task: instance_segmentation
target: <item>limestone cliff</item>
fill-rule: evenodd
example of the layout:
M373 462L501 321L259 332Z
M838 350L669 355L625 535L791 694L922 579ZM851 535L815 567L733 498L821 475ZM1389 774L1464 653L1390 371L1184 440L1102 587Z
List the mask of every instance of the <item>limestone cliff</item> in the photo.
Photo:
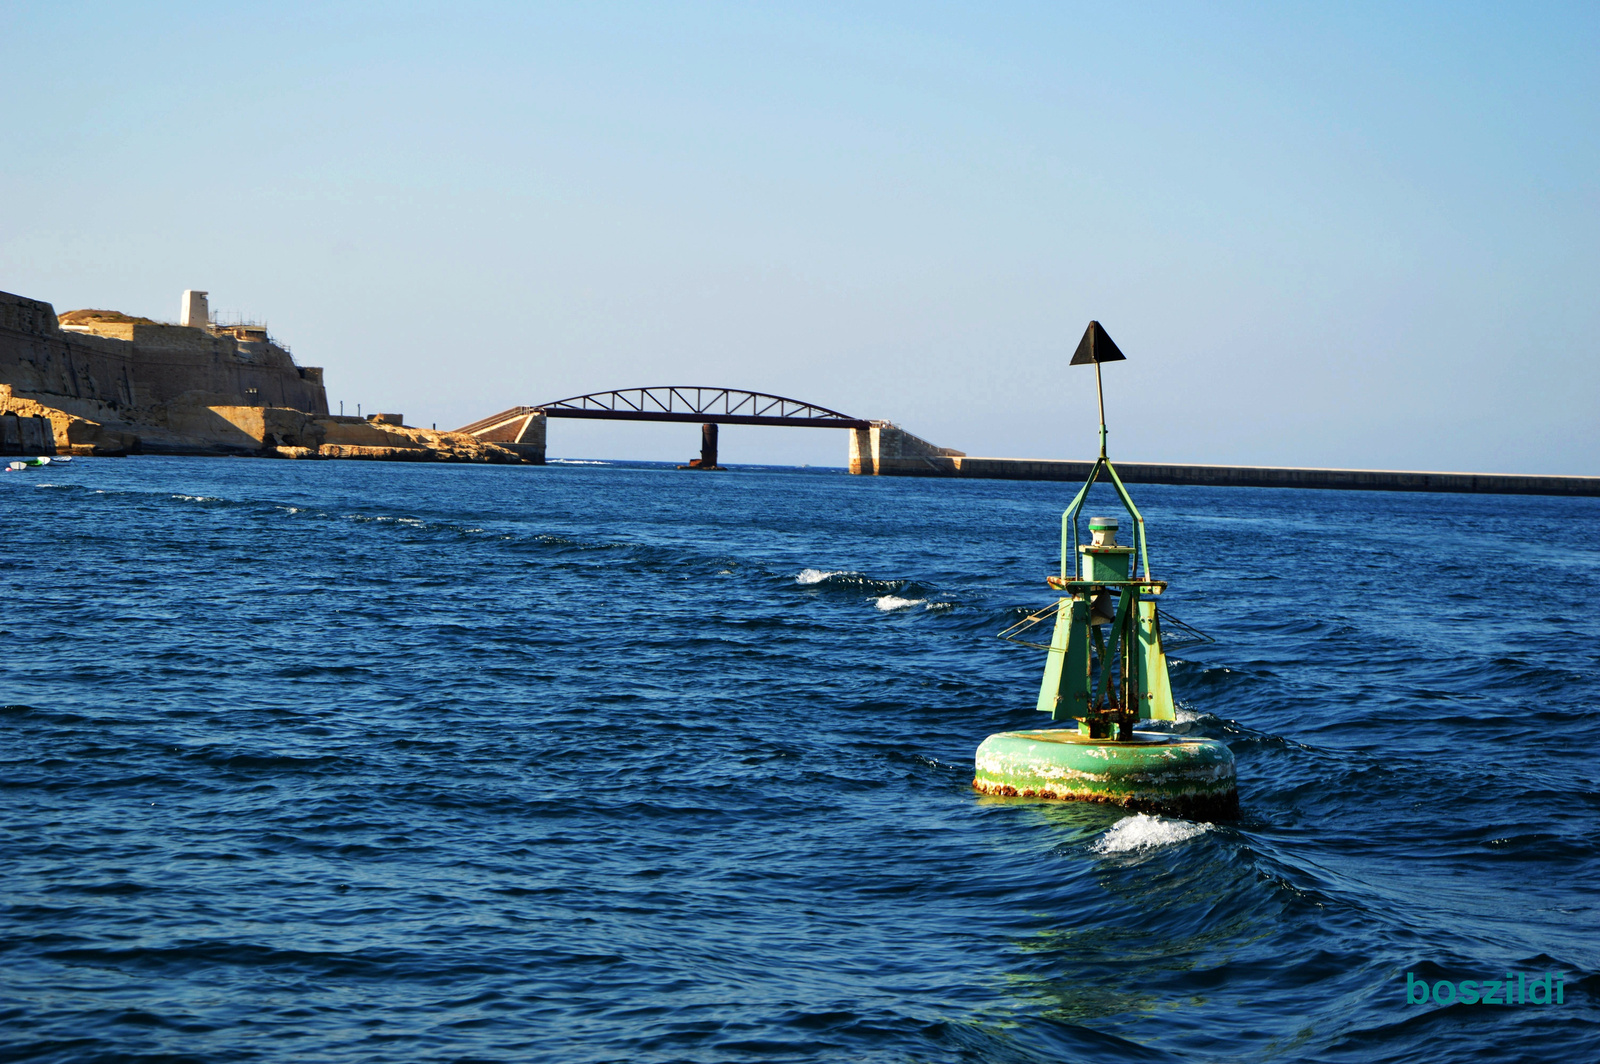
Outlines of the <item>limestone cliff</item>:
M195 324L174 325L109 310L76 310L57 316L51 304L0 291L0 384L4 404L0 416L48 417L57 452L79 454L147 453L492 462L522 461L512 450L459 434L426 431L393 424L329 416L321 368L297 366L288 348L274 341L260 325L214 325L199 300Z
M138 449L139 440L136 435L110 428L96 421L73 415L30 398L16 396L10 384L0 384L0 417L43 418L50 424L52 441L38 440L38 446L28 447L29 441L20 432L15 446L3 446L11 443L10 434L0 429L0 448L6 453L21 453L31 450L70 455L125 455Z

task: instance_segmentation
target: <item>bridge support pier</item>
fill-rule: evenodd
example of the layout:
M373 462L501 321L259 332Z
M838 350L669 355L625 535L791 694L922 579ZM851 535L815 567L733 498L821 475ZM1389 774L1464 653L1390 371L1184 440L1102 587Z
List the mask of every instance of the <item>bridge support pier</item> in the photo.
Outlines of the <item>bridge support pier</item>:
M718 466L718 446L719 426L715 423L704 423L702 427L702 442L700 462L700 468L713 469Z
M680 469L699 469L712 470L721 468L718 464L718 441L719 427L717 423L703 423L702 428L702 441L700 458L691 460L687 466L679 466Z

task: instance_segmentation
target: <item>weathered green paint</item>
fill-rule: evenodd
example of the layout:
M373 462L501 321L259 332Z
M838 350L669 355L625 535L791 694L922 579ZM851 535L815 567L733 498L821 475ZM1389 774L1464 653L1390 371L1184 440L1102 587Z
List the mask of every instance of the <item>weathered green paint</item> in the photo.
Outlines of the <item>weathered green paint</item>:
M1089 603L1085 597L1079 596L1060 600L1037 706L1038 711L1051 713L1056 720L1076 718L1088 713L1090 662L1087 627Z
M1204 816L1228 815L1237 808L1234 759L1226 745L1218 741L1137 731L1131 743L1083 738L1067 728L1000 733L989 736L977 750L974 787L983 793L1009 796L1106 802L1129 808Z
M1139 603L1138 668L1138 689L1140 693L1139 716L1144 719L1175 720L1175 709L1172 697L1166 659L1160 640L1159 619L1156 602L1146 600Z
M1111 684L1114 675L1113 664L1126 665L1122 659L1126 656L1128 641L1125 637L1127 633L1131 603L1136 596L1124 593L1119 599L1117 611L1110 625L1106 643L1100 655L1101 675L1096 705L1105 705L1113 693ZM1118 669L1121 675L1121 686L1125 688L1128 677L1127 669ZM1126 704L1126 698L1118 700L1122 704Z
M1080 545L1082 580L1098 583L1109 581L1126 581L1130 579L1129 569L1134 551L1132 547L1117 547Z

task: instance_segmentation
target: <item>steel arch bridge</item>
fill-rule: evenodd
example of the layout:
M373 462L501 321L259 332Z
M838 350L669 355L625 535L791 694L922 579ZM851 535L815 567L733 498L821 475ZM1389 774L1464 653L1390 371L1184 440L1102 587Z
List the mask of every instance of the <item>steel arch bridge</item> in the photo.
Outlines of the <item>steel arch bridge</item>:
M514 407L460 428L459 432L480 435L535 413L543 413L547 418L563 418L863 429L872 423L815 404L771 394L728 388L702 386L651 386L596 392L533 406Z
M544 462L546 419L555 418L693 423L702 425L700 457L679 468L718 469L718 427L723 424L742 425L869 429L874 422L851 417L833 409L785 397L739 389L702 386L651 386L596 392L533 406L514 407L455 430L510 448L534 462Z

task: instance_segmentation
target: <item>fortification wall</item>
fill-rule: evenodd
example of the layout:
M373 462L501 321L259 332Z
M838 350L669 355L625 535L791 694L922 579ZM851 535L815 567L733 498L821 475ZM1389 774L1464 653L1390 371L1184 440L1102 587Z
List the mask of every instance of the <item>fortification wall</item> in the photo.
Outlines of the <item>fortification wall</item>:
M288 351L271 342L245 341L199 328L133 322L98 329L114 335L89 335L61 330L51 304L0 291L0 382L41 399L51 397L115 409L158 407L172 402L275 406L326 415L328 408L320 367L297 367Z

